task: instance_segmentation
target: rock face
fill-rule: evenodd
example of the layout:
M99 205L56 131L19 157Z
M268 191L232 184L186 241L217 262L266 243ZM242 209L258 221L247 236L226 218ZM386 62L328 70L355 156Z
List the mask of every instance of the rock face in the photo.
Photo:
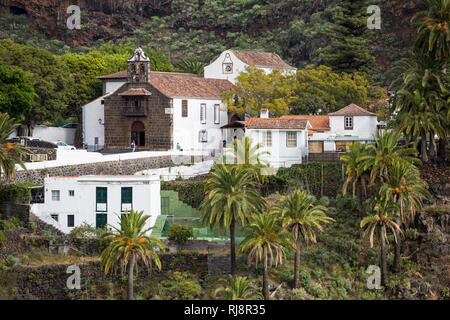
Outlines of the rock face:
M153 16L158 16L170 14L171 10L171 0L0 0L0 13L6 14L25 15L29 18L36 30L45 34L49 37L54 37L65 41L68 45L75 46L88 46L94 41L100 39L107 41L112 39L121 38L132 33L133 29L143 21L147 20ZM78 5L81 10L81 18L82 30L69 30L67 26L67 20L72 14L67 12L67 8L71 5Z

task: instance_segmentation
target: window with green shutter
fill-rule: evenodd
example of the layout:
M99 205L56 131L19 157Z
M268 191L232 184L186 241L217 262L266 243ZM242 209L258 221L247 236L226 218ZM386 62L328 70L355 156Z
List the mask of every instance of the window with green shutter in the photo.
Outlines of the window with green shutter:
M121 210L122 212L131 210L132 208L132 187L122 187L121 190Z
M107 222L107 214L96 214L96 228L104 228L106 226Z
M96 190L96 211L99 212L106 212L107 210L107 187L97 187Z
M164 215L169 215L169 197L161 197L161 214Z

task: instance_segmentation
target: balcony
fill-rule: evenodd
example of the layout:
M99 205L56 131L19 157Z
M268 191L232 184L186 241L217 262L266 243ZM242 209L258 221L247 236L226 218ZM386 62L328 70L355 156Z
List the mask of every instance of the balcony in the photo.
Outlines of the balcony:
M122 109L122 114L123 116L136 117L146 117L148 114L148 107L146 106L137 107L131 106L124 106Z

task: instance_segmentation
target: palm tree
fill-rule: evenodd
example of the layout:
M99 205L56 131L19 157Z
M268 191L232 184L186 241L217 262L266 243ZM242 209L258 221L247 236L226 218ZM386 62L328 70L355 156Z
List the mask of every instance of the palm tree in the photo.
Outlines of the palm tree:
M147 267L149 272L151 272L152 266L152 261L154 261L157 267L161 270L161 263L159 258L155 249L164 250L164 247L160 240L146 234L153 228L146 228L146 223L150 216L144 215L143 211L136 211L132 210L121 215L120 220L120 228L109 226L114 230L107 232L104 236L105 239L111 239L109 245L105 248L101 254L101 264L107 274L111 268L115 271L120 268L122 275L127 268L128 275L128 300L134 300L134 292L133 275L135 268L135 264L142 263Z
M230 232L230 243L231 273L234 274L236 269L235 225L238 220L243 227L248 221L252 212L261 211L265 206L265 202L257 190L257 185L251 172L240 166L216 164L209 173L209 177L205 185L205 197L200 207L202 222L213 228L216 224L221 228L229 228Z
M9 137L20 124L18 123L6 113L0 113L0 179L3 175L6 183L10 182L12 177L16 178L16 164L20 165L25 171L27 170L24 164L22 159L29 154L29 150L20 144L7 141Z
M400 226L402 222L407 226L413 219L416 211L421 208L423 199L431 199L431 196L426 189L427 183L420 178L419 171L415 166L402 162L394 162L385 183L381 186L380 193L386 198L391 197L395 203L399 206L399 215L400 219L395 222ZM396 235L397 239L395 243L395 253L393 267L394 272L400 272L400 235L397 231Z
M356 188L358 182L363 185L366 193L367 193L366 186L366 181L368 176L368 172L364 168L364 164L360 158L368 153L368 148L366 144L354 143L349 146L350 152L342 156L340 160L344 161L345 173L347 177L343 184L342 193L344 196L347 192L348 186L352 182L353 192L353 198L357 189L357 195L358 203L358 210L361 214L363 210L362 205L362 196L360 188Z
M276 266L283 263L286 259L285 250L292 248L292 244L290 234L287 232L282 230L277 216L269 213L264 213L260 214L253 214L251 224L246 227L248 234L239 246L239 252L241 253L248 252L248 265L254 260L256 267L259 261L262 261L263 267L263 285L262 292L264 299L270 300L268 284L268 269L274 264Z
M300 280L299 276L300 272L300 262L301 238L303 238L307 246L310 241L314 243L316 242L316 230L320 232L323 230L322 224L331 222L335 220L326 215L327 208L320 205L314 205L314 196L308 195L306 191L301 192L301 191L297 189L283 200L271 208L271 213L278 215L282 221L282 226L286 229L292 232L295 242L294 286L296 288L300 288Z
M417 27L417 34L418 36L415 43L415 48L420 51L431 56L436 59L444 60L449 57L450 49L450 0L425 0L429 10L420 12L413 17L412 21L416 21Z
M262 158L267 155L271 154L267 151L261 151L262 145L258 143L253 144L252 140L248 137L244 137L242 141L237 139L235 139L231 147L227 148L223 157L221 160L221 163L226 164L234 164L242 167L252 172L257 182L260 184L266 181L267 174L270 167L269 163Z
M230 275L227 281L222 281L224 286L220 287L215 290L214 296L221 295L227 300L252 300L262 298L261 294L257 292L257 288L253 285L253 281L245 277L238 276L234 277Z
M421 156L423 162L428 162L429 158L434 159L436 155L436 148L434 138L435 134L438 134L443 142L448 135L448 109L450 95L446 85L450 80L450 76L444 70L444 64L434 59L433 57L414 52L409 59L402 60L393 68L401 72L401 76L391 84L400 88L396 93L392 102L394 108L398 114L395 120L389 124L406 135L407 140L412 141L416 144L419 139L421 140ZM430 150L427 151L426 144L428 135L430 138Z
M380 230L380 239L379 243L380 247L381 280L381 283L384 287L387 283L387 271L386 248L387 233L386 229L389 229L393 232L395 241L397 242L396 231L401 232L399 225L393 220L396 218L394 214L398 209L398 205L392 201L392 199L384 197L384 198L379 197L375 199L377 201L374 208L376 214L362 218L360 225L361 228L366 228L364 232L364 237L369 237L370 246L373 247L373 242L375 231L378 227Z
M207 64L202 62L188 59L183 59L177 64L177 68L179 68L182 72L187 73L191 73L201 75L204 73L204 68Z
M391 166L396 161L414 164L420 164L420 160L415 157L416 153L416 150L407 146L399 146L401 135L401 133L397 131L386 131L377 138L374 145L370 144L367 145L368 151L365 155L362 155L360 159L363 163L364 170L370 169L371 184L378 178L382 183L388 175Z

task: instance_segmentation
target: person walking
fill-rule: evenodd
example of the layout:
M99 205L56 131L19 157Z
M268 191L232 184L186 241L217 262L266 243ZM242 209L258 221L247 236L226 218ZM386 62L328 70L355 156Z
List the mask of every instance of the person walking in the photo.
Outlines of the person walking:
M135 152L135 147L136 145L134 139L131 144L131 148L132 152Z

